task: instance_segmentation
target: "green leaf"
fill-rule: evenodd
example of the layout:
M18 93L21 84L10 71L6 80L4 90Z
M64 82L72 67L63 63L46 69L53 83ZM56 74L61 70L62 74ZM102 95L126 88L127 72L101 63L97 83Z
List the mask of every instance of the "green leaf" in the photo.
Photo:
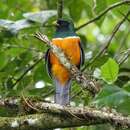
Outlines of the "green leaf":
M108 55L103 55L105 56L101 56L96 59L92 64L91 67L94 68L101 67L108 59Z
M33 77L35 83L36 82L42 80L46 82L50 82L51 81L49 75L48 77L47 70L45 64L41 63L40 62L37 66L37 68L35 69Z
M92 103L98 106L98 107L102 107L107 106L115 108L121 112L128 113L130 113L130 92L129 92L122 88L117 87L117 86L108 85L104 87L103 87L102 91L99 93ZM125 106L123 105L124 103L125 105Z
M70 4L71 8L69 8L70 14L70 15L74 21L76 21L80 20L82 11L85 3L84 2L83 0L78 1L80 0L78 0L74 1L76 0L72 0L72 3ZM74 4L73 5L73 3L74 3Z
M0 52L0 70L7 64L8 60L8 58L4 52Z
M123 87L126 91L130 92L130 81L126 83Z
M102 10L106 9L107 5L107 4L106 0L96 0L94 4L95 4L94 10L96 14L99 14Z
M85 1L87 5L88 4L92 9L93 7L94 1L93 0L89 0L89 1L84 0L84 3Z
M43 88L35 88L29 89L27 92L29 97L30 96L38 96L42 98L43 100L43 98L48 96L52 94L54 95L54 88L51 86L46 86Z
M110 84L114 82L114 80L115 82L118 76L119 68L119 66L116 62L116 61L111 58L109 58L107 62L102 66L101 67L101 76L103 80Z
M6 53L12 57L17 57L18 56L25 51L23 48L11 48L7 49Z
M120 0L107 0L107 4L110 5L114 4L115 3L120 2Z
M12 88L13 83L12 78L13 77L9 77L6 82L5 87L9 90L13 89Z
M26 13L22 15L28 20L39 23L43 24L48 21L51 17L56 16L57 12L56 10L45 10L47 11L42 11L34 13Z
M33 76L29 75L25 77L24 77L15 89L16 89L17 93L19 93L24 90L27 89L28 86L30 85L29 89L30 88L34 86L32 84L33 80L32 82L32 77Z
M94 11L96 15L97 15L102 12L102 11L106 9L107 5L107 4L106 0L96 0L94 3ZM100 26L104 20L104 17L102 17L99 21L95 22Z
M86 12L88 17L91 18L93 17L92 9L87 3L86 5L85 3L84 8Z

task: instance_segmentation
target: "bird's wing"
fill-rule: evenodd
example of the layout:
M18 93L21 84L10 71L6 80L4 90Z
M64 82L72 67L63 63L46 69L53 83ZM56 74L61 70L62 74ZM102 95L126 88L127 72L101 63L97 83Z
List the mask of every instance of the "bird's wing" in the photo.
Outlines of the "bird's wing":
M81 53L81 62L80 60L81 64L82 65L83 65L85 61L85 56L83 48L82 43L78 44L80 45Z
M48 49L45 55L45 61L47 70L50 77L52 78L51 70L50 57L50 49Z
M79 44L80 50L80 56L81 54L80 59L80 63L77 67L79 68L83 65L85 60L85 56L83 48L81 41Z

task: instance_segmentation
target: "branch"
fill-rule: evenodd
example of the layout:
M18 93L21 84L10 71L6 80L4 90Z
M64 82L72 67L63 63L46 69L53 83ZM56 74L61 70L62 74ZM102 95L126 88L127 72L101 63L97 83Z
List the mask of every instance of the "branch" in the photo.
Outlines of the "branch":
M41 50L35 48L31 48L22 46L12 45L8 45L7 48L20 48L25 49L30 51L41 52Z
M43 58L45 56L42 57L39 59L32 65L26 70L25 71L15 82L11 87L12 87L12 88L20 82L28 72L34 68Z
M130 11L128 11L128 12L122 20L115 26L109 39L108 40L108 41L101 49L93 59L83 68L83 70L88 66L92 64L92 62L93 64L95 60L99 57L106 52L111 43L111 42L113 39L115 35L118 31L121 26L125 21L130 14Z
M129 49L125 51L119 59L118 62L120 66L127 60L130 55L130 49Z
M103 16L109 11L113 9L122 5L126 4L126 5L130 3L130 0L123 0L125 1L118 2L110 6L99 14L99 15L87 22L80 26L76 28L76 32L77 31L82 28L88 25L89 24L90 24L96 21L97 20L98 20Z
M58 17L57 15L58 19L60 19L62 18L63 10L63 0L57 0L57 13Z
M65 55L63 51L55 45L51 43L46 35L42 35L41 33L36 33L35 37L43 42L45 42L50 48L51 46L52 51L57 57L61 63L62 64L69 70L72 76L72 78L74 78L77 82L77 83L81 84L81 86L85 89L86 89L94 95L98 92L99 92L99 88L100 90L99 86L96 81L95 81L91 79L87 76L82 73L76 66L71 64L69 60Z
M40 130L43 129L62 128L69 127L84 126L100 124L109 123L114 126L119 127L126 128L130 128L130 118L122 116L122 114L118 113L113 110L115 112L110 112L110 108L109 110L102 110L102 111L95 108L85 107L71 107L63 106L56 104L47 103L39 102L33 102L33 106L37 108L37 110L38 108L40 113L38 114L29 115L16 117L0 117L0 129L2 130L6 130L8 129L13 130L11 129L16 130L24 128L24 130L32 130L36 129ZM10 103L13 102L13 105L19 105L19 102L16 102L12 100ZM1 105L1 100L0 103Z
M123 37L121 39L119 44L120 44L118 48L115 53L114 58L118 60L119 56L121 52L121 51L125 45L128 37L129 37L130 31L129 27L126 31L124 31ZM126 25L129 26L130 26L130 24Z

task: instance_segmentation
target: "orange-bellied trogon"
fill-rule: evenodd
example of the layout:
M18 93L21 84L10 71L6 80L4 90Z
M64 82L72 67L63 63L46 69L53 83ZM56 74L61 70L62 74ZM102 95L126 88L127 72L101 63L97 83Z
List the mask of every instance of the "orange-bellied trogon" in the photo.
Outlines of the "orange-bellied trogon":
M84 60L84 54L81 45L80 37L76 35L73 23L70 21L69 21L61 19L57 21L56 32L53 39L52 38L52 43L56 45L58 47L62 49L65 54L69 59L71 63L76 65L78 68L83 64ZM54 81L54 82L56 89L55 99L55 103L62 105L66 105L69 104L69 92L71 85L71 80L70 73L60 62L56 56L52 53L50 49L47 51L46 58L46 63L49 75L51 76Z

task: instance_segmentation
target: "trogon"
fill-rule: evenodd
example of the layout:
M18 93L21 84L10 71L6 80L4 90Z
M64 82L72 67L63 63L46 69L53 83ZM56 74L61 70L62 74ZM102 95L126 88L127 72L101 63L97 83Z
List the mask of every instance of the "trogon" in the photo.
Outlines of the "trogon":
M64 53L70 61L70 63L74 64L75 65L79 68L83 64L84 60L84 54L83 49L81 43L80 37L75 33L74 24L73 25L72 21L62 20L64 19L59 19L57 22L56 26L56 30L53 40L52 38L52 43L56 45L58 47L62 49ZM49 48L46 54L46 64L48 71L49 74L52 78L54 82L56 90L55 93L55 103L62 105L68 105L69 103L70 96L69 96L71 84L71 76L69 70L66 69L60 62L56 56L51 51Z

